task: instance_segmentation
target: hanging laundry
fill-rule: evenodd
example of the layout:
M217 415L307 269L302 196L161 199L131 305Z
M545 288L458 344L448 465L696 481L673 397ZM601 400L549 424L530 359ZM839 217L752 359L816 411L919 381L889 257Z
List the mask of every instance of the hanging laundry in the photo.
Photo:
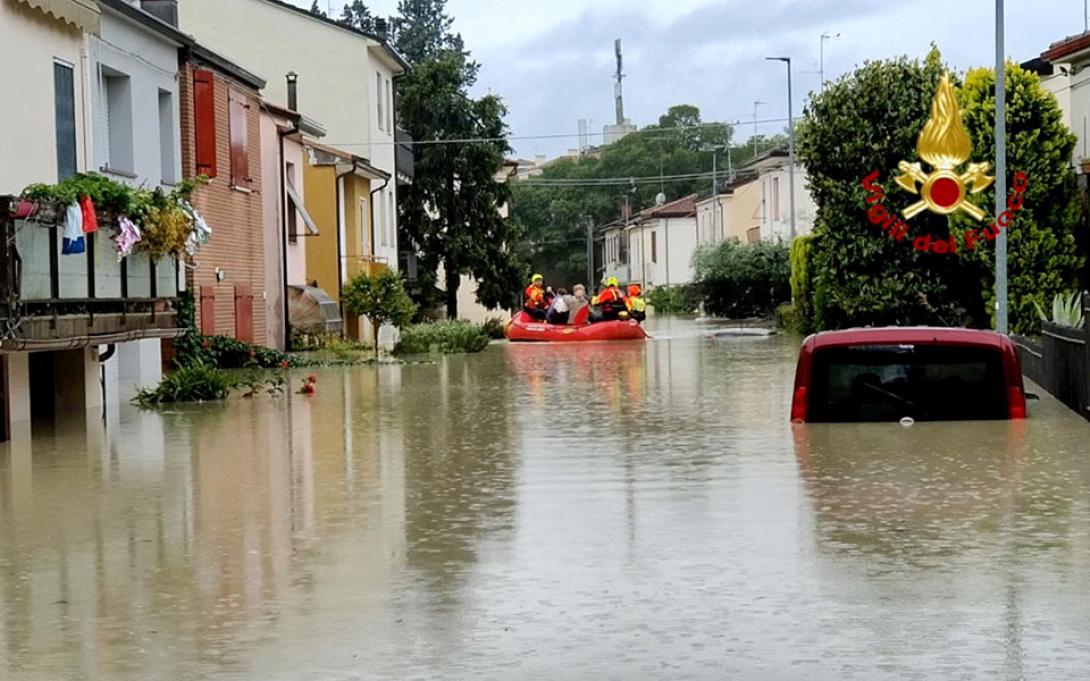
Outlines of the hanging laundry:
M86 249L83 228L83 212L79 203L74 202L67 207L65 224L62 243L62 254L69 255L84 253Z
M88 234L97 231L98 225L94 204L89 196L85 195L81 198L82 224L82 229L84 234Z
M142 236L138 227L126 217L120 217L118 220L118 231L115 237L119 261L128 256L132 251L135 244L141 240Z
M200 246L209 242L211 237L212 232L211 228L204 219L188 201L179 201L179 207L190 217L192 224L192 230L186 241L186 251L191 257L195 255Z

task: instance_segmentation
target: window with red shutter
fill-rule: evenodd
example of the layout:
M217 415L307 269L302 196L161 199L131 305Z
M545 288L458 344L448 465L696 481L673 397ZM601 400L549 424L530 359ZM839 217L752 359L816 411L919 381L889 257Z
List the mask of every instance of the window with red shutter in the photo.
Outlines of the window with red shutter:
M248 115L249 105L241 94L231 90L229 94L229 121L231 168L231 186L249 189L253 181L249 175L248 154Z
M194 123L195 169L196 176L204 175L210 178L217 176L214 75L210 70L193 70L194 98Z

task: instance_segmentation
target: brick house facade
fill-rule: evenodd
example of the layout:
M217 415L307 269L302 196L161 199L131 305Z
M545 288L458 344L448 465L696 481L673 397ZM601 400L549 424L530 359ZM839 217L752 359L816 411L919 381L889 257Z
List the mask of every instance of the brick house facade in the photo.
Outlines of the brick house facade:
M211 177L210 183L197 189L192 203L212 228L212 238L200 250L186 273L187 286L193 293L197 310L197 323L202 333L225 335L262 345L268 344L264 242L260 108L259 92L265 81L201 47L187 51L179 76L181 109L180 126L183 175L187 180L202 174Z

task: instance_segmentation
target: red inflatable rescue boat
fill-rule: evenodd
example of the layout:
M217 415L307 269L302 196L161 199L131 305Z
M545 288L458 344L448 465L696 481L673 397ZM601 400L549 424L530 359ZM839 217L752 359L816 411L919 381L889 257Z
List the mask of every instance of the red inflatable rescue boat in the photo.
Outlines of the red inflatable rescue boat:
M606 321L589 324L557 325L536 321L524 312L520 311L505 327L505 335L512 342L564 342L595 341L644 340L648 336L636 320L626 320Z

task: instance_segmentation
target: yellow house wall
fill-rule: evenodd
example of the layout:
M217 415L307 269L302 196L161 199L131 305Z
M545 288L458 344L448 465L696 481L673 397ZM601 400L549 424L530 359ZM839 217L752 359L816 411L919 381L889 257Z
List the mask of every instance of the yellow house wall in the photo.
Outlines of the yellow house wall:
M336 197L336 174L334 168L329 166L313 166L308 163L304 167L304 202L308 212L314 220L319 231L318 236L307 236L306 253L306 278L308 282L315 281L333 300L339 300L338 271L337 255L338 247L338 231Z
M725 227L727 240L733 238L743 242L747 242L747 230L754 227L760 227L762 216L762 197L761 182L754 181L735 188L729 201L725 202Z

